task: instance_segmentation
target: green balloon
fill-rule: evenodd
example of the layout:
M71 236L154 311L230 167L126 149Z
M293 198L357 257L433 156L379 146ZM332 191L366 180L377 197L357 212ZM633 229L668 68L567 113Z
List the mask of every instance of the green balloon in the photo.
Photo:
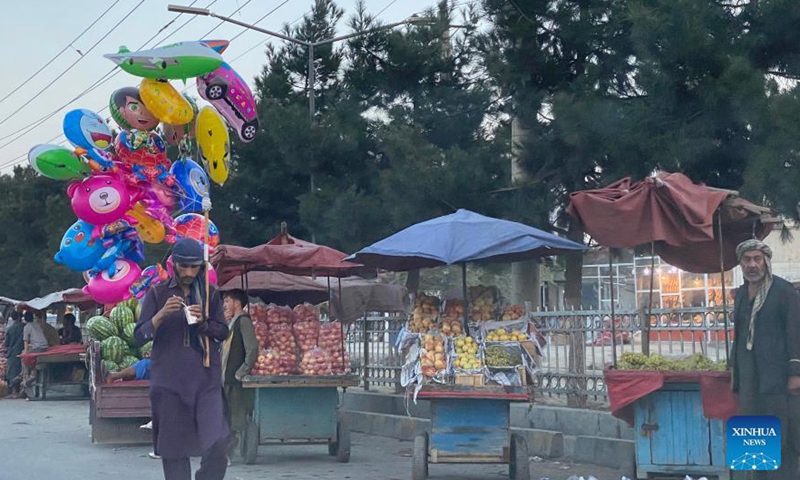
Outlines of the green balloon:
M28 159L32 167L40 174L46 177L56 180L68 180L81 179L89 176L92 171L89 165L74 155L72 151L63 147L56 145L43 144L33 147L29 152Z

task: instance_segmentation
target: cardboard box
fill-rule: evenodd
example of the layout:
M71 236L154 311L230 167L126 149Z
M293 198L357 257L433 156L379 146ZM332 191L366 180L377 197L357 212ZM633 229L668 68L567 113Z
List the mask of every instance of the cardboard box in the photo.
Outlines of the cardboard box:
M455 385L476 386L481 386L485 385L485 378L483 374L473 374L455 373Z

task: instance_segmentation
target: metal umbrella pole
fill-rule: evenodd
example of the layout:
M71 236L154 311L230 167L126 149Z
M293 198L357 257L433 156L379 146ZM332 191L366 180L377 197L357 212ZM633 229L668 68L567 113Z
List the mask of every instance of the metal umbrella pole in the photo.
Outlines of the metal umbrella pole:
M655 267L655 262L654 241L651 240L650 244L651 248L650 280L649 285L648 308L647 318L642 324L643 332L642 345L643 355L650 356L650 330L653 306L654 279Z
M719 208L717 211L718 235L718 241L719 247L721 284L723 305L723 319L725 343L726 362L729 358L729 338L728 315L727 298L725 286L725 274L724 259L723 244L722 221L721 211Z
M610 272L611 310L611 321L612 343L612 358L613 366L616 366L617 362L616 343L615 309L615 305L614 284L615 278L613 266L613 256L612 249L609 247L609 268Z
M462 263L462 288L464 303L464 310L463 317L464 329L466 336L470 336L468 315L469 307L468 297L467 280L467 267L466 263Z

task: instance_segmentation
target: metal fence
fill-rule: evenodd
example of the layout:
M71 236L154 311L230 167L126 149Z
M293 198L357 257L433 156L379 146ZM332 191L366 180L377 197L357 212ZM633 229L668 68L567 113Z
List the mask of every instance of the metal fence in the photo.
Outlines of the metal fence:
M531 313L532 323L546 340L539 363L539 369L535 384L537 391L547 395L576 395L606 401L607 393L603 379L603 369L613 363L614 353L612 346L611 311L588 311L548 312ZM626 352L636 352L658 354L668 358L676 358L701 353L715 361L727 360L732 328L729 314L728 321L728 339L727 343L724 311L720 308L652 309L649 324L641 321L648 316L646 311L624 310L615 312L616 348L617 358Z
M534 383L534 390L540 394L555 397L578 396L604 402L608 398L603 378L603 369L613 362L611 311L589 311L549 311L530 313L531 322L547 342L541 348L542 356L538 360L538 370ZM726 360L729 349L726 342L724 317L722 308L653 309L649 324L641 321L648 316L646 311L634 310L615 310L616 351L617 359L625 352L637 352L657 354L670 358L678 358L700 352L715 361ZM394 344L407 317L400 313L374 313L369 313L349 326L346 333L346 345L354 372L361 377L363 388L382 387L399 390L401 357ZM732 324L729 317L728 340L732 338Z
M346 347L349 354L354 373L361 377L363 389L368 390L373 386L389 387L397 391L400 391L400 378L401 360L400 355L395 346L398 335L407 318L405 314L400 313L370 312L357 321L349 325L346 335Z

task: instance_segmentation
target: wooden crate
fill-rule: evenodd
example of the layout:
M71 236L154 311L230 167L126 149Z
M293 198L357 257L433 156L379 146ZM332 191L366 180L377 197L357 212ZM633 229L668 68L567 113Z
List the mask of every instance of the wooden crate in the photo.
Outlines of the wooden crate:
M470 374L456 373L455 376L455 385L478 386L485 386L485 376L482 374Z

